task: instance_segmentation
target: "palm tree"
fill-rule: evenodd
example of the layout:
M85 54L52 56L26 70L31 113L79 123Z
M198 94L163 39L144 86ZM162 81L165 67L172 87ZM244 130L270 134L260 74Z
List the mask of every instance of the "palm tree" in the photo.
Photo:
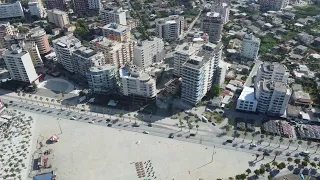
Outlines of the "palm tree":
M273 162L275 162L277 155L278 157L281 153L281 151L277 151L273 152L275 153L275 158L274 156Z
M128 116L131 123L131 114L129 112Z
M289 143L287 149L289 149L290 145L294 142L291 138L289 141Z
M50 98L46 98L47 103L48 102L50 108L49 99Z
M191 129L193 129L192 121L189 121L188 124L189 131L190 133Z
M300 140L299 139L297 149L296 149L297 151L303 142Z
M231 125L227 124L225 127L226 133L227 134L231 129Z
M103 108L101 108L102 112L102 116L104 117L104 115L105 109Z
M119 117L123 119L123 117L124 113L122 112L120 112L119 115Z
M57 99L56 101L61 107L61 100Z
M64 100L63 99L65 95L65 94L66 93L62 92L60 93L62 98L60 99Z
M85 108L85 104L83 104L81 105L84 110Z
M51 99L51 102L55 108L54 101L55 103L55 99Z
M32 97L34 97L30 94L29 93L29 97L31 101L32 104Z
M320 144L315 145L317 146L316 151L313 153L317 153L318 149L320 146Z
M257 158L261 155L257 154L256 155L256 159L255 160L257 160Z
M283 138L281 136L279 139L279 143L278 147L280 147L281 143L283 142Z
M39 99L43 104L44 106L44 102L42 101L43 99L43 97L39 97Z
M182 131L183 124L184 124L182 120L180 119L182 118L179 118L179 122L181 130Z
M243 132L244 138L242 142L244 142L244 140L245 140L247 135L248 135L247 131L245 131Z
M200 125L196 124L196 129L197 129L196 133L197 135L198 131L199 126Z
M252 139L251 143L253 143L254 139L254 138L256 135L254 132L252 135Z
M71 104L68 100L66 103L66 108L68 108L70 112L70 107Z
M310 146L312 143L313 142L309 141L308 140L307 145L306 152Z
M16 94L19 96L20 100L21 101L22 101L21 97L21 93L20 92Z
M38 97L36 96L34 98L36 101L38 105L38 100L37 102Z
M27 100L25 98L26 94L24 93L23 92L22 97L24 97L24 98L27 103Z

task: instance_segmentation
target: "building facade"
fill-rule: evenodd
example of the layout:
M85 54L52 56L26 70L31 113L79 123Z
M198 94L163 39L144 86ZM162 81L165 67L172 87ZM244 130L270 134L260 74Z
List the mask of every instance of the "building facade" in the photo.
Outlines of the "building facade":
M90 10L101 10L103 7L101 0L88 0L89 11Z
M33 65L32 59L31 58L28 52L20 48L16 47L14 48L9 50L5 52L2 56L5 62L8 72L9 70L10 77L14 80L30 83L38 83L38 79L37 81L38 76Z
M156 20L155 25L156 23L156 29L157 37L167 40L171 40L178 39L181 34L183 33L184 27L184 17L182 16L177 15L173 15L166 18L163 18Z
M221 40L222 34L223 22L224 22L223 18L220 13L214 12L209 12L202 18L201 22L201 26L200 28L201 30L209 35L209 41L213 43L218 42Z
M285 8L289 5L290 0L261 0L259 1L260 9L264 11L270 10L274 11L278 11Z
M220 13L223 18L221 19L223 19L223 23L226 24L229 20L229 18L230 8L228 4L224 2L219 2L215 3L213 6L212 4L212 8L211 11L214 12Z
M23 9L21 5L20 1L16 1L15 3L6 3L0 4L0 19L13 18L20 17L24 17Z
M82 46L73 51L72 54L73 68L76 73L86 77L87 73L91 67L96 67L105 65L105 61L104 56L101 52L98 52L90 48L89 48Z
M105 9L101 11L100 12L100 17L103 23L103 24L108 25L106 24L114 23L122 25L127 25L126 18L126 11L124 11L121 7L119 8L111 8Z
M76 50L79 47L81 47L81 41L73 36L71 35L67 36L64 36L59 38L52 41L55 52L56 52L57 60L64 68L70 72L75 72L74 67L72 60L72 52Z
M37 46L35 42L28 42L23 44L23 49L27 51L28 51L29 54L33 63L34 67L43 67L44 65Z
M154 100L156 97L156 80L152 78L149 74L145 73L142 69L139 68L134 65L131 65L127 64L127 65L120 68L119 71L120 87L120 91L124 96L128 96L139 99L148 100Z
M246 34L243 39L240 51L241 58L242 57L252 60L255 60L257 58L259 50L260 44L260 39L255 37L251 34Z
M29 34L28 33L27 38L31 41L35 42L41 55L49 53L51 50L46 33L47 32L43 29L38 27L36 28L30 29Z
M271 63L269 62L265 62L261 64L258 69L255 81L255 84L259 82L259 81L270 80L276 82L282 82L287 83L289 75L288 71L287 73L287 68L282 64L275 62Z
M52 10L47 10L48 21L51 23L52 23L61 28L64 28L68 23L69 25L69 19L67 13L58 9L50 9Z
M252 112L256 112L257 107L258 103L257 99L255 97L255 92L254 88L250 87L244 87L244 88L237 101L236 109L238 110Z
M37 16L39 19L42 18L46 17L46 13L42 5L42 4L37 1L33 2L29 2L28 4L29 10L31 16Z
M78 15L83 14L84 14L88 13L89 9L89 7L88 0L73 0L73 9L74 13Z
M118 68L128 63L131 63L133 59L133 49L136 43L132 40L130 40L126 42L120 42L113 40L108 39L104 37L100 37L90 41L90 47L96 50L103 52L105 59L105 60L107 64L111 64Z
M13 35L12 29L10 23L8 22L9 23L4 23L2 24L1 22L0 27L0 49L4 48L5 46L4 37L8 35Z
M87 74L87 78L90 90L94 93L103 94L107 94L114 93L117 89L117 69L116 67L109 64L106 64L106 65L95 67L91 67L88 72Z
M131 36L130 29L128 26L121 25L113 23L109 24L108 24L102 27L103 36L108 38L114 40L121 42L129 40Z
M133 54L133 64L139 67L140 67L144 68L149 66L153 63L159 62L163 60L165 56L164 45L164 43L161 38L153 37L148 40L141 41L136 44L138 45L134 47Z
M44 2L47 10L56 9L58 9L64 11L68 8L67 7L66 5L67 5L65 0L45 0Z

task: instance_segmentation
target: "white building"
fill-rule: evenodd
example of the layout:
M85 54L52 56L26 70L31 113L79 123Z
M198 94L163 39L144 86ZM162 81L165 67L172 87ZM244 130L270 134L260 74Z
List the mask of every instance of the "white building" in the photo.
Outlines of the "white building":
M257 110L258 112L265 113L275 116L280 116L285 114L286 108L290 99L292 92L290 87L286 84L282 82L278 82L270 81L264 80L266 81L260 81L255 91L255 94L258 101Z
M213 4L211 10L212 12L216 12L220 13L223 18L223 23L226 24L229 20L229 18L230 8L228 4L224 2L220 2Z
M178 39L181 34L183 33L184 25L184 17L182 16L177 15L173 15L165 18L157 19L155 23L156 25L156 29L157 37L162 38L166 40L171 40Z
M165 56L164 45L164 43L161 38L154 37L147 40L141 41L136 44L138 45L134 47L133 56L133 64L134 64L140 67L144 68L149 66L153 63L159 62L163 60Z
M177 76L181 76L182 68L184 63L188 61L192 55L193 55L201 49L202 45L203 44L197 43L184 43L182 44L177 46L174 53L174 75Z
M9 22L5 23L0 23L0 49L4 48L5 46L4 37L8 35L13 35L12 28Z
M16 1L15 3L5 3L1 4L0 2L0 19L8 18L23 17L24 17L23 9L21 5L20 1Z
M257 38L251 34L246 34L243 39L240 51L240 55L245 58L253 60L257 58L259 50L260 44L260 40L261 39Z
M3 55L2 56L5 62L8 72L9 70L10 77L14 80L21 81L29 83L38 83L38 76L33 65L33 63L28 51L23 50L19 47L15 47L11 49L6 51L5 51Z
M201 25L200 29L209 35L209 41L215 43L213 42L218 42L221 40L222 34L222 30L224 21L223 18L220 13L216 12L208 12L203 18L202 16Z
M120 42L103 37L99 37L89 42L90 43L90 47L99 51L103 52L105 59L105 60L107 64L111 64L117 67L118 68L126 64L127 63L132 63L133 57L133 49L136 43L135 41L131 40L125 41L127 42Z
M64 36L59 38L52 41L54 49L55 50L58 62L63 65L64 68L70 72L75 72L74 67L72 60L72 52L76 50L77 48L82 46L81 43L81 41L73 36L74 35L70 35L68 36Z
M258 102L255 97L255 93L254 88L250 87L244 87L244 88L237 101L236 109L239 110L252 112L256 112L256 110Z
M182 73L182 83L181 96L182 100L194 105L199 103L206 94L210 89L215 80L214 75L217 71L219 63L216 57L216 52L220 47L214 44L208 43L203 45L201 50L195 54L191 56L189 60L183 64Z
M52 23L61 28L64 28L65 26L65 25L69 24L69 20L68 15L67 13L61 10L55 9L51 9L53 10L47 10L48 21L51 23Z
M25 42L27 43L23 43L22 48L23 46L23 49L28 51L33 63L34 67L43 67L44 65L39 51L36 43L34 42Z
M95 50L82 46L83 47L76 48L72 53L73 68L75 72L85 77L86 77L88 70L89 72L90 67L92 67L96 66L96 67L105 65L105 61L104 56L102 52L98 52Z
M288 71L287 73L287 68L282 64L275 62L272 63L268 62L264 62L259 66L255 80L255 85L260 82L258 81L270 80L276 82L282 82L287 83L289 75Z
M42 18L46 17L46 13L43 6L37 1L33 1L35 2L30 2L28 3L29 11L31 16L37 16L39 19Z
M91 67L88 72L87 74L87 78L90 90L94 93L103 94L109 94L116 91L117 85L117 68L114 66L107 64L106 65L95 67Z
M120 92L125 96L130 96L136 98L141 98L147 100L155 99L157 93L156 90L156 80L152 78L149 74L145 73L142 69L139 68L134 65L127 65L119 69L120 83Z
M120 7L121 8L116 8L112 9L112 8L105 9L101 11L100 12L100 17L102 21L105 25L112 23L115 23L123 25L127 25L126 18L126 11L124 10Z
M103 7L101 0L88 0L89 9L92 10L101 10Z

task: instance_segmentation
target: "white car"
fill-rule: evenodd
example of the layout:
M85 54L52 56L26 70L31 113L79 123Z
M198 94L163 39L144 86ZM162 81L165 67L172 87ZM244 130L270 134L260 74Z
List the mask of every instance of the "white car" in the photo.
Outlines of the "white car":
M72 116L70 119L72 120L76 120L76 116Z
M149 132L147 131L143 131L144 134L149 134Z
M96 121L93 120L91 121L88 122L92 124Z
M255 144L250 144L250 147L257 147L257 145Z

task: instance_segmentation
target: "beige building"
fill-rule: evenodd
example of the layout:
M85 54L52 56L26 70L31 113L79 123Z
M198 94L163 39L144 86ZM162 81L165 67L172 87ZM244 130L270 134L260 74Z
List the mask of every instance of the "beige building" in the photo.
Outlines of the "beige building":
M51 51L50 47L46 33L44 29L38 27L36 28L30 29L28 36L27 34L27 39L36 43L37 46L40 54L45 54Z
M35 42L28 42L24 44L23 45L23 49L29 52L29 54L33 63L34 67L43 67L43 65L44 65L41 57L37 46Z
M69 21L67 13L63 11L57 9L53 9L51 10L47 10L48 21L51 23L52 23L61 28L64 28L65 26L65 25L69 24Z
M135 46L135 42L131 40L130 40L126 42L120 42L113 40L108 39L104 37L100 37L95 39L90 42L90 47L99 51L103 52L105 59L107 64L111 64L115 66L115 67L119 67L129 62L132 62L133 56L133 47Z
M8 22L9 23L0 24L0 49L5 47L4 42L4 37L8 35L12 35L13 34L10 23Z

